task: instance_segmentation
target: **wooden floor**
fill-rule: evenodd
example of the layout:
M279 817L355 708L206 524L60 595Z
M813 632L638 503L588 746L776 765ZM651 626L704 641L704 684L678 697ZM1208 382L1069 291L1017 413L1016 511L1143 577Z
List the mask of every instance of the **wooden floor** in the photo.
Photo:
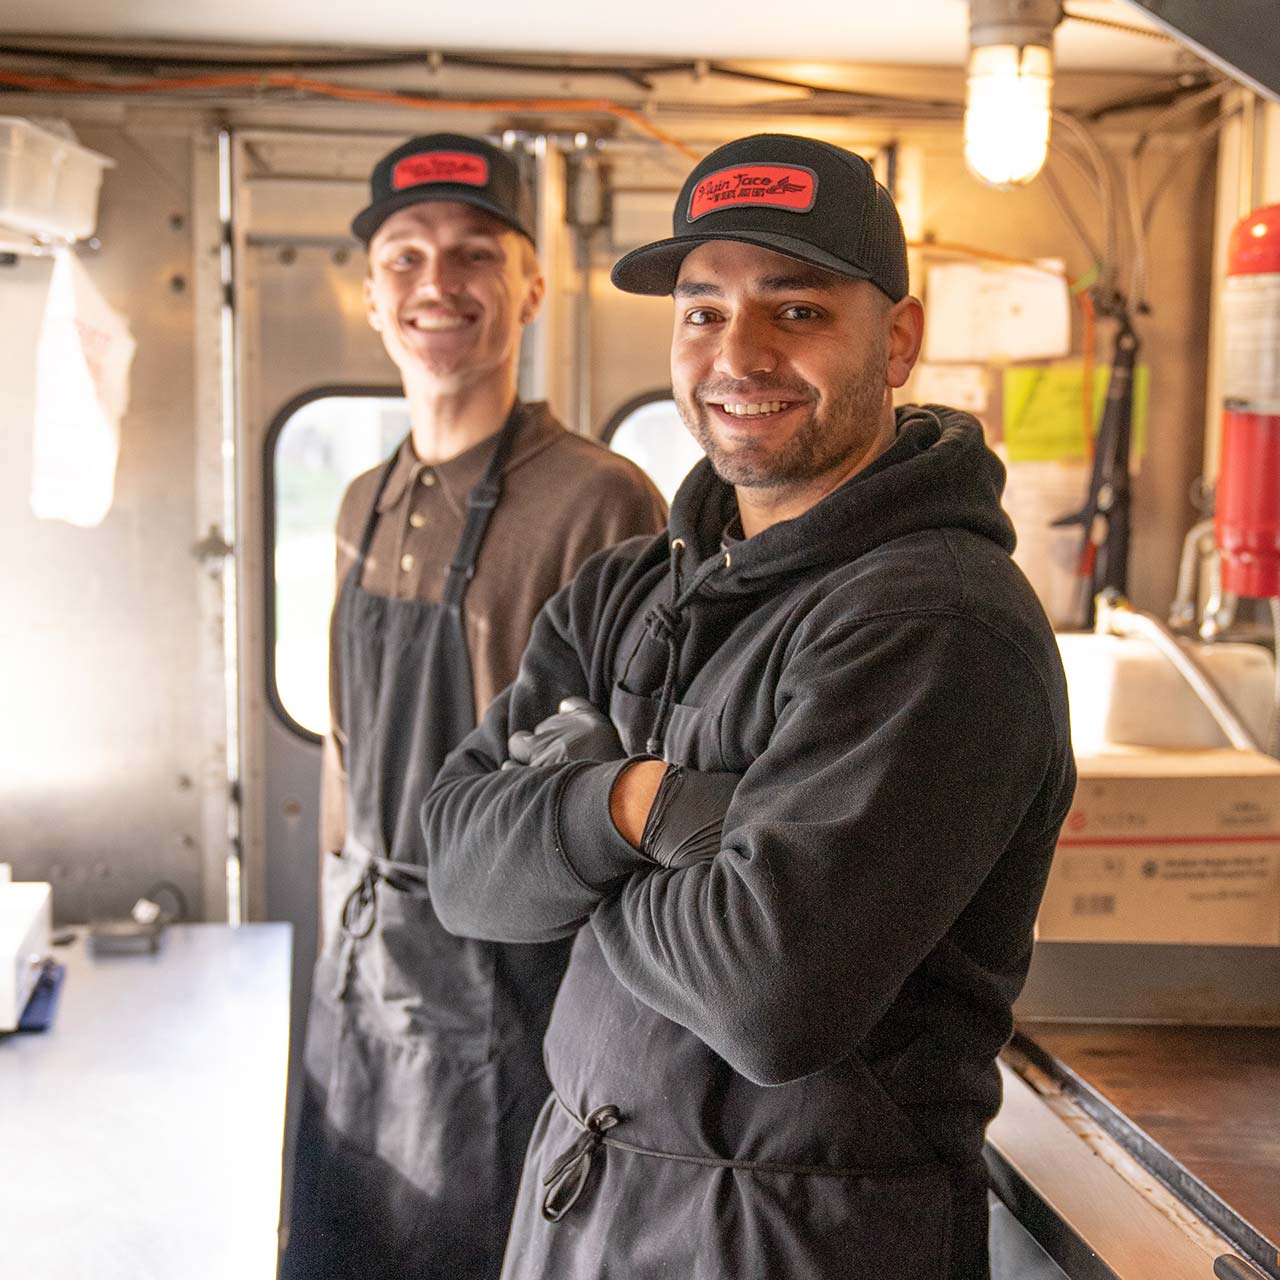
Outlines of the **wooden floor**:
M1229 1028L1089 1025L1021 1023L1018 1030L1101 1095L1272 1244L1280 1244L1280 1028Z

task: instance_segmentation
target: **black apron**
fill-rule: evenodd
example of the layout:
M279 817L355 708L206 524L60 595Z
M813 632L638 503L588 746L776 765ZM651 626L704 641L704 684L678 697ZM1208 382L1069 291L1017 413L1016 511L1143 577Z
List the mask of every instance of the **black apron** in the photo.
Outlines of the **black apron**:
M542 1036L569 945L514 947L453 937L439 924L429 902L418 808L445 757L475 725L474 697L462 608L522 413L517 404L498 437L486 473L470 494L464 528L440 603L376 596L359 585L377 521L377 504L396 460L388 464L366 523L359 554L339 594L336 642L342 649L349 833L342 854L326 856L321 893L325 940L312 985L289 1241L280 1274L298 1279L411 1277L415 1280L490 1280L497 1275L528 1136L549 1089L541 1059Z

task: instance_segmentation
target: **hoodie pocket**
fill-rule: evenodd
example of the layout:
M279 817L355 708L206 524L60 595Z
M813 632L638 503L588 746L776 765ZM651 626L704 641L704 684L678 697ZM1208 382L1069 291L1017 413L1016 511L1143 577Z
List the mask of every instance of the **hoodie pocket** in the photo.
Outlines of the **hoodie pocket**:
M727 768L721 749L721 722L723 704L715 708L703 708L677 702L672 706L662 745L662 756L669 762L702 771L723 771ZM648 737L657 718L659 699L633 693L616 683L610 697L610 716L628 753L641 754L647 750Z

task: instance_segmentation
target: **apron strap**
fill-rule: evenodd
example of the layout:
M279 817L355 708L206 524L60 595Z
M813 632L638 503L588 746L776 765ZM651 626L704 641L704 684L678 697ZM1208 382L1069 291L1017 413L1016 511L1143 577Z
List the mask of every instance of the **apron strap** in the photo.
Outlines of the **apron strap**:
M451 607L460 607L474 572L479 552L502 490L502 473L509 458L521 419L520 404L517 400L499 433L485 473L469 493L463 531L449 568L442 602ZM363 528L358 554L351 570L351 580L358 584L361 580L378 522L378 506L403 448L409 439L408 435L386 461Z
M442 602L449 608L460 608L476 567L477 558L502 491L502 475L521 421L520 405L517 400L498 435L486 472L468 495L466 516L463 531L450 565Z
M384 467L371 503L362 534L358 554L351 571L351 579L359 585L378 522L378 506L402 450L409 439L407 435L398 447L392 452Z

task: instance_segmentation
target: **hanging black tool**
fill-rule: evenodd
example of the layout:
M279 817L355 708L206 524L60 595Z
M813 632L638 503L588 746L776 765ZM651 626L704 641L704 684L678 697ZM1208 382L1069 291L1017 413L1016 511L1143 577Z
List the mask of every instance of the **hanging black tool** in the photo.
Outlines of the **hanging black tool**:
M1105 405L1096 435L1089 487L1084 506L1078 511L1052 521L1052 527L1082 526L1082 537L1077 573L1083 585L1082 626L1093 626L1095 597L1108 586L1126 595L1131 501L1129 462L1131 447L1135 365L1140 343L1122 302L1111 312L1118 323Z

